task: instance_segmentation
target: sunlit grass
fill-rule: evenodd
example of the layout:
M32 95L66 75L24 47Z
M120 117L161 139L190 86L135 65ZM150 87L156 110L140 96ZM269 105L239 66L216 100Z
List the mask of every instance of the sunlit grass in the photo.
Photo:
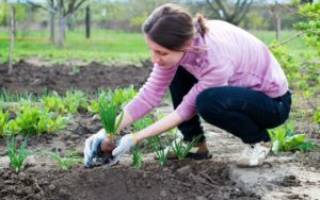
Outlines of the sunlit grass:
M149 58L149 54L147 46L141 33L131 33L98 29L94 29L92 32L92 36L90 39L86 39L83 30L68 31L66 37L64 48L60 48L50 43L48 31L40 31L18 32L14 55L15 60L23 59L33 57L58 62L63 62L67 60L73 60L105 62L118 62L123 63L134 62L138 62L143 59ZM293 40L285 44L293 55L299 56L302 52L311 51L305 44L301 37ZM2 29L0 32L0 61L5 61L7 58L9 41L8 36L8 32ZM267 44L270 44L275 38L275 33L271 31L249 31L251 32ZM282 31L280 37L280 41L284 41L291 37L295 34L295 31Z

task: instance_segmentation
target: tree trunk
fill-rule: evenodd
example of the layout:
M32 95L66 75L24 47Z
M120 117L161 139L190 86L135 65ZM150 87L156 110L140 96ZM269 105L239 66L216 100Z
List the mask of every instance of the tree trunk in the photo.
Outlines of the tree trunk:
M281 11L280 4L276 1L274 6L273 13L273 17L275 29L275 34L276 40L279 40L281 29Z
M13 70L13 58L14 48L16 32L16 12L15 7L16 6L12 5L10 7L10 32L10 37L9 54L9 59L8 70L8 74L11 74Z
M65 35L65 18L63 16L59 16L59 29L58 46L60 47L64 47Z
M63 6L62 8L60 4L58 7L58 18L59 28L58 35L58 39L57 43L58 47L62 47L64 46L65 34L65 18L63 14Z
M71 15L70 13L66 19L66 22L68 30L73 31L74 29L74 21L72 13Z
M49 25L50 37L50 41L53 45L55 42L55 13L53 11L49 11ZM49 3L52 10L54 10L54 0L50 0Z
M88 39L90 38L91 30L91 26L90 13L91 15L90 11L90 7L89 4L86 8L85 22L86 38Z
M279 40L280 36L281 28L281 18L279 14L280 13L276 14L275 22L276 24L276 40Z

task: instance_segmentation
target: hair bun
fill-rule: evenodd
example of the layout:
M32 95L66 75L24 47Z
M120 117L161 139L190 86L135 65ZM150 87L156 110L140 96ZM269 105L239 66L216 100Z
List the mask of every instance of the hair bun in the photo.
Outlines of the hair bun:
M201 36L204 36L205 33L207 33L208 29L206 26L206 20L201 14L197 14L195 19L194 26L196 30L196 32L200 33Z

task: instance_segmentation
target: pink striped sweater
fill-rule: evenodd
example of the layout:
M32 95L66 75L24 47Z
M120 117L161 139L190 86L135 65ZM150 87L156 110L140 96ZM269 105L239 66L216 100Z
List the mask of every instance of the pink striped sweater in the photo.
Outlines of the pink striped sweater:
M199 93L205 89L212 87L223 86L237 86L249 88L258 91L260 91L271 97L277 97L283 95L288 89L288 82L284 73L279 64L265 44L246 31L239 28L226 22L215 20L206 22L209 30L203 38L199 34L194 37L192 45L194 50L187 51L179 62L174 66L167 68L154 64L153 69L149 77L135 98L125 106L125 110L131 115L134 120L141 118L148 113L154 108L159 105L175 74L178 67L183 67L195 77L199 80L184 97L182 102L175 110L183 120L187 120L193 117L196 113L195 104L196 98Z

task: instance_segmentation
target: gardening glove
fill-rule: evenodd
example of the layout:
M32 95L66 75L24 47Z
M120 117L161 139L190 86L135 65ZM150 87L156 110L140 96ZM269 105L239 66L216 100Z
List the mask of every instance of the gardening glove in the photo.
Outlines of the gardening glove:
M101 144L107 137L106 133L104 129L101 129L100 131L86 139L85 143L84 154L84 163L85 167L92 167L94 163L93 162L94 158L96 158L98 154L101 150Z
M134 134L126 134L128 135L124 135L120 140L117 146L112 152L113 157L115 157L115 160L119 160L120 157L126 153L128 153L133 147L137 142L135 137Z

